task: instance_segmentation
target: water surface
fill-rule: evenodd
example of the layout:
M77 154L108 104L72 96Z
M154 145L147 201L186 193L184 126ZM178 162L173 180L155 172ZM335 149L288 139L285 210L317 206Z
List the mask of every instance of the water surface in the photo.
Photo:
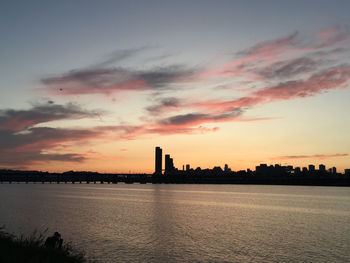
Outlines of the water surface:
M5 225L7 230L16 233L30 233L35 229L42 230L49 229L49 233L59 231L66 241L70 241L77 247L84 250L89 258L102 262L350 262L350 188L334 187L230 185L212 185L130 184L0 184L0 225Z

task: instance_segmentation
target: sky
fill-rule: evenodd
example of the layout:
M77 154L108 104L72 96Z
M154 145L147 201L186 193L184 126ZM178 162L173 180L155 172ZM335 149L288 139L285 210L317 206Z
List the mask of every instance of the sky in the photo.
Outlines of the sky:
M60 172L69 170L130 173L152 173L154 169L154 147L159 146L173 157L175 166L181 169L184 163L192 167L211 168L228 164L232 170L254 169L260 163L302 166L324 164L329 168L335 165L340 172L350 167L350 88L350 1L203 1L74 1L2 1L0 12L0 168L17 169L35 169L43 171Z

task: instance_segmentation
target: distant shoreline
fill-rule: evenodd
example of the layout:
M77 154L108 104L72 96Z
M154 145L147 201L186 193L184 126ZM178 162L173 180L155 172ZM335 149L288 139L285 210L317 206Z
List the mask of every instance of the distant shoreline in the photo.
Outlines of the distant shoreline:
M331 174L318 172L294 174L288 173L278 173L238 172L213 174L197 173L182 173L165 175L143 174L102 174L95 172L76 172L72 171L61 173L52 173L35 171L0 170L0 184L7 183L52 183L67 183L78 184L82 183L91 184L113 184L122 183L131 184L136 183L145 184L149 183L154 184L231 184L254 185L293 185L316 186L350 186L350 176L345 174Z
M0 181L0 185L5 184L11 185L12 184L82 184L86 185L115 184L121 183L126 184L182 184L191 185L195 184L200 185L265 185L288 186L313 186L336 187L350 187L350 183L346 182L342 183L343 182L329 183L324 182L312 183L302 182L298 183L286 182L243 182L228 182L206 181L199 182L187 181L155 181L143 182L131 180L127 182L123 181L111 182L107 182L103 181L103 182L98 181L94 182L90 181L83 181L79 182L73 181L30 181L22 182L24 181Z

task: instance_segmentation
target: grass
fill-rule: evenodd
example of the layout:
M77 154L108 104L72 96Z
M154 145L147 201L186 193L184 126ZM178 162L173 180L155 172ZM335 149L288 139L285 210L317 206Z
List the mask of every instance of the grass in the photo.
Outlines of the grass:
M59 262L66 263L79 263L88 262L82 253L74 250L69 243L63 244L61 248L51 248L44 245L46 237L42 234L35 231L28 237L23 236L17 237L4 231L4 229L0 227L0 263L54 263Z

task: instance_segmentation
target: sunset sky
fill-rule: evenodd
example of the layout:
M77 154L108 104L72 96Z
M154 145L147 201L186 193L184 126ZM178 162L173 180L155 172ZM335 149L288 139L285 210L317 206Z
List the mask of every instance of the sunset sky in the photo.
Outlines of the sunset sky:
M35 169L46 171L89 170L103 172L143 172L150 173L154 171L154 148L158 145L173 156L175 166L179 168L188 163L193 167L210 168L227 163L233 170L253 168L260 163L305 166L311 163L337 167L341 173L350 165L350 1L187 1L2 1L0 12L0 168L21 169Z

